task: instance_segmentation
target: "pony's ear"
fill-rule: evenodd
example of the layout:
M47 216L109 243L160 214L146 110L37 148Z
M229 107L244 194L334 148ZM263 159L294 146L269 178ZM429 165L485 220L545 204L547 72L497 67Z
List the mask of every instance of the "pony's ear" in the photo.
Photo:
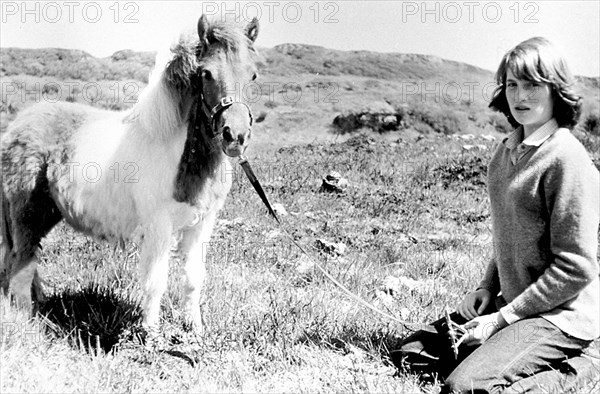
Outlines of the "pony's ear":
M257 18L258 17L254 17L250 23L249 23L245 29L245 33L249 40L253 43L254 43L258 35L259 31L259 22Z
M204 52L205 49L208 44L207 38L208 26L208 22L207 18L204 14L199 18L198 22L197 27L199 42L198 48L200 53Z

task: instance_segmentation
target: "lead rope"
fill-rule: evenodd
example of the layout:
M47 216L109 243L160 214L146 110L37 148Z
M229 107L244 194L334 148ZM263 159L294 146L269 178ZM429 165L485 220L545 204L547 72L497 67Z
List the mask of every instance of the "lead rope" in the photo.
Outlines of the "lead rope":
M312 258L309 254L294 238L283 225L270 204L261 186L248 161L244 156L239 156L239 162L250 182L267 208L270 214L277 222L280 228L287 236L294 245L307 257L312 261L319 271L339 288L347 295L355 301L376 313L399 324L409 331L415 331L415 329L409 326L421 327L423 324L414 323L401 320L387 313L382 311L353 293L337 280L326 270Z

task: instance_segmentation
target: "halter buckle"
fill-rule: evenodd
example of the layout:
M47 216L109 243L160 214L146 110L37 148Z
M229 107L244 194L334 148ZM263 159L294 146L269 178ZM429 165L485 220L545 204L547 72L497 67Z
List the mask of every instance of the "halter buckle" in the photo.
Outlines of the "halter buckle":
M234 102L234 98L231 96L225 96L227 97L223 97L220 101L220 106L222 107L226 107L232 105Z
M219 113L226 108L230 106L235 102L236 102L234 98L231 96L227 96L220 99L219 103L214 106L210 113L211 118L213 118Z

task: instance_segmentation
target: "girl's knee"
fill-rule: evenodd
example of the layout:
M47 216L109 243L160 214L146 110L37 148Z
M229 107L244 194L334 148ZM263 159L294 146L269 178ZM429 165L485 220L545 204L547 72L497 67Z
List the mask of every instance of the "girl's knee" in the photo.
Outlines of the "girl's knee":
M463 374L452 373L445 381L440 394L463 393L470 393L474 391L475 386L472 378Z
M460 364L448 377L445 381L441 393L486 393L499 392L498 388L503 387L501 380L494 376L492 371L484 365L470 364L468 362L465 364Z

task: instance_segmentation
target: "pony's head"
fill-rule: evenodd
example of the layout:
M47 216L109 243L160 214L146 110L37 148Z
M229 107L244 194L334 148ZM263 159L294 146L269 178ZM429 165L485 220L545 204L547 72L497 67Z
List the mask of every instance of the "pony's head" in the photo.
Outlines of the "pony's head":
M256 54L253 45L257 37L259 28L258 20L254 18L246 27L230 23L220 22L209 22L203 14L198 22L197 30L198 36L191 45L181 42L172 49L174 56L165 69L165 77L172 89L178 92L182 98L180 105L181 114L188 114L188 122L199 132L204 132L209 140L222 135L219 143L224 153L230 156L239 156L245 151L249 142L253 120L250 108L242 94L246 85L257 77L255 62Z

